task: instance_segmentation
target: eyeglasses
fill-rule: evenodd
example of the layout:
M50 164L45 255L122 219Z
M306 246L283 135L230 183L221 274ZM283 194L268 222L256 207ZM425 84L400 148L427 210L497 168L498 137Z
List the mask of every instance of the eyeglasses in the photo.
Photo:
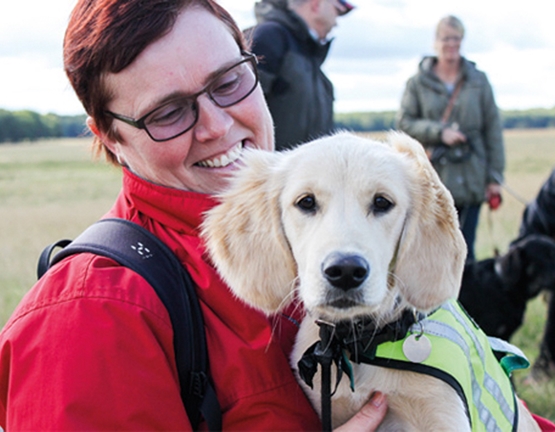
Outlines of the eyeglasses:
M177 98L149 112L139 119L135 119L108 111L104 111L107 115L140 129L144 129L151 139L157 142L167 141L177 137L187 132L198 122L199 112L197 98L205 92L214 104L222 108L228 107L240 102L249 96L255 89L259 80L257 70L257 58L253 53L242 52L244 58L239 62L220 72L200 91L193 95Z
M462 37L458 36L448 36L440 38L440 41L443 43L451 42L458 43L462 41Z

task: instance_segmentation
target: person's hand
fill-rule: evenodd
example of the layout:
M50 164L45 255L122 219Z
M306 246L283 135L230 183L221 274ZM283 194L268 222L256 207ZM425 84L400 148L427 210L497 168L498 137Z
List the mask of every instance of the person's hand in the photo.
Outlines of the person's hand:
M487 186L486 191L486 195L489 199L490 196L497 195L501 195L501 189L502 191L501 185L500 185L496 183L489 183Z
M442 142L447 145L451 146L461 142L466 142L466 137L463 133L456 129L451 127L447 127L442 130L441 137Z
M387 411L387 407L386 396L380 392L374 392L368 402L361 408L359 412L348 421L338 428L333 430L336 432L374 432L378 427L384 418Z
M501 187L498 183L491 183L487 185L486 192L486 199L491 210L496 210L500 206L502 202Z

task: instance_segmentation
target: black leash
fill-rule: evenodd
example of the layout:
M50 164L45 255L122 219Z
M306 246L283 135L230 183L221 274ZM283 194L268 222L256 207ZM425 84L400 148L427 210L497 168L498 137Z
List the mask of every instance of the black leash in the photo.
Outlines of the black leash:
M335 327L333 324L322 322L321 321L317 323L320 327L319 335L320 337L320 343L317 347L314 353L322 368L321 401L322 428L323 432L332 432L331 411L331 367L334 355L332 347L331 349Z

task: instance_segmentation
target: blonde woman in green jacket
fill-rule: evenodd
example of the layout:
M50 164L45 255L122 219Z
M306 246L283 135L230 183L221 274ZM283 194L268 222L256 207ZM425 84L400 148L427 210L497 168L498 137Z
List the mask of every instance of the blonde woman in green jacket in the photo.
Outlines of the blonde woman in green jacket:
M468 260L474 260L474 245L481 204L485 201L500 203L500 196L505 161L501 122L491 86L485 74L477 69L473 63L461 56L460 49L464 33L463 23L456 17L448 16L440 20L436 29L435 43L436 57L426 57L420 62L417 74L408 79L397 118L397 127L421 142L425 146L440 177L454 197L462 230L468 247Z

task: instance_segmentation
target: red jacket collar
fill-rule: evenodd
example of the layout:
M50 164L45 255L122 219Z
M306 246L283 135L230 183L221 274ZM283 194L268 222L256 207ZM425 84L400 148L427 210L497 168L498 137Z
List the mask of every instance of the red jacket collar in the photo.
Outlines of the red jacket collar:
M124 167L123 172L123 188L109 216L122 217L131 220L142 219L140 215L159 222L181 233L190 234L197 231L202 219L203 214L216 204L215 198L210 195L187 191L163 186L153 183L138 176Z

